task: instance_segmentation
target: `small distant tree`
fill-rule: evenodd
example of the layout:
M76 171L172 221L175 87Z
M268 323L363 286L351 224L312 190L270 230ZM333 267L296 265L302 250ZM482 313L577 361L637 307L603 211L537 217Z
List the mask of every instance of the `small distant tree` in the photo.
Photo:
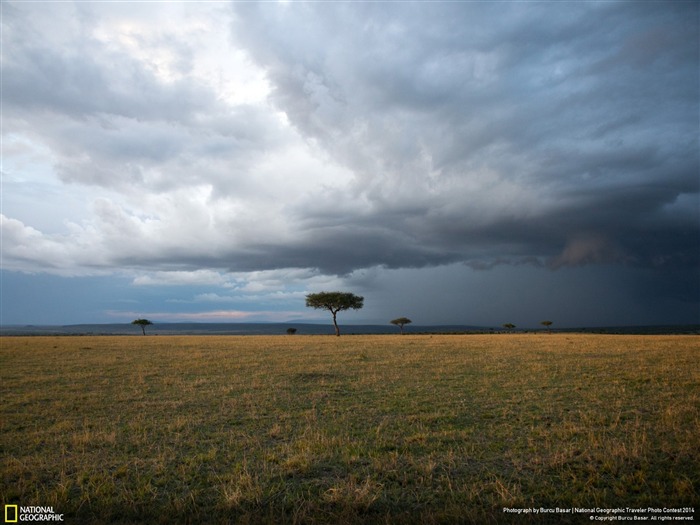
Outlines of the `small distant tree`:
M306 306L317 309L328 309L332 314L336 336L340 336L340 331L337 322L336 316L339 311L351 309L362 309L364 298L351 293L339 292L320 292L306 295Z
M146 326L153 325L153 324L150 320L146 319L137 319L131 322L132 325L138 325L142 328L143 335L146 335L145 328Z
M404 328L403 330L404 325L409 324L413 321L405 317L401 317L390 321L390 323L399 326L401 334L403 335L404 333Z
M507 323L502 325L503 327L504 328L510 331L512 331L517 326L511 323Z
M287 334L290 335L294 335L297 331L297 329L295 328L288 328L286 331Z
M539 324L541 324L547 328L549 332L550 330L551 332L550 328L553 323L552 321L543 321Z

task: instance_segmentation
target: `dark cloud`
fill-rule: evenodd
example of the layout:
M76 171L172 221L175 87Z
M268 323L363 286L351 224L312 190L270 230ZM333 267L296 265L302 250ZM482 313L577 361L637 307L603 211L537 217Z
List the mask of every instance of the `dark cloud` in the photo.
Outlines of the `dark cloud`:
M698 30L697 5L573 4L559 9L537 4L441 4L439 10L425 4L294 5L236 4L237 19L232 33L268 72L276 103L303 134L323 144L336 160L350 167L357 176L353 191L370 205L361 215L339 215L371 249L345 253L343 239L357 248L359 240L350 235L317 236L328 268L337 268L337 260L348 260L349 269L381 263L394 267L393 252L408 266L461 260L488 268L495 261L547 260L550 266L611 263L645 265L698 265L698 184ZM385 227L383 231L361 228L367 221Z

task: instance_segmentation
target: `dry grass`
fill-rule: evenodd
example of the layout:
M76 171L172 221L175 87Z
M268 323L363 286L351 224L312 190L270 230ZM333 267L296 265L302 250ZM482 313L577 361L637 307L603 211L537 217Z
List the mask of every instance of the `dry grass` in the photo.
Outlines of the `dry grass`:
M0 338L2 405L0 413L2 502L24 505L50 505L79 523L261 523L400 523L509 522L501 507L686 506L699 499L700 401L699 338L695 336L623 336L550 334L451 336L252 336L50 337Z

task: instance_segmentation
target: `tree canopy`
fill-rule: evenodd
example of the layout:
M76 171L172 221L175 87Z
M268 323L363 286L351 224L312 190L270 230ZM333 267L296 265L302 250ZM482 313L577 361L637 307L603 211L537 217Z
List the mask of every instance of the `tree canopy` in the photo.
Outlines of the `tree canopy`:
M348 292L319 292L306 295L306 306L316 309L328 309L332 314L336 336L340 336L340 331L337 323L336 316L339 311L351 309L362 309L364 298Z

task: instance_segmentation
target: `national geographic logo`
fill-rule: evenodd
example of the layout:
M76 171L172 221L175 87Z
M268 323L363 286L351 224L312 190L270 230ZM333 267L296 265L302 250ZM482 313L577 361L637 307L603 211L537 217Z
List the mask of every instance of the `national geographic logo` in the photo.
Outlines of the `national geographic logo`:
M56 513L51 506L20 506L16 504L10 505L5 504L5 523L32 522L63 522L64 519L63 514Z

